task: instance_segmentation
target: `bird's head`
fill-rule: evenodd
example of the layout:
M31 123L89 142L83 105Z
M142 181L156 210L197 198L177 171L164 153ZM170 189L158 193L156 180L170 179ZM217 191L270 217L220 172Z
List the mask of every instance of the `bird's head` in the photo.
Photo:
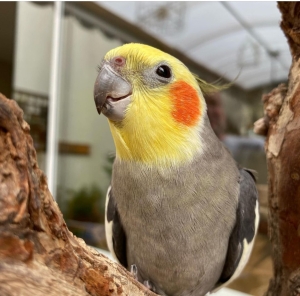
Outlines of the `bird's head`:
M119 159L166 166L177 164L182 161L191 160L196 153L201 151L202 142L201 137L203 119L206 115L206 106L203 96L196 78L182 62L170 55L150 46L139 44L126 44L108 52L100 66L94 89L94 97L97 110L108 118L116 148L116 154Z

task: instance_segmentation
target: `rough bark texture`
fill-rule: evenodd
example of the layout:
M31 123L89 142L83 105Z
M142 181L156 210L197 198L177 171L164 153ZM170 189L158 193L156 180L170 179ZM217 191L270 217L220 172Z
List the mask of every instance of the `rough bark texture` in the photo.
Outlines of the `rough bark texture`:
M48 190L47 183L45 176L38 166L32 139L29 133L30 129L28 125L23 119L23 112L14 101L8 99L0 94L0 292L0 296L17 295L40 296L49 295L94 295L155 295L133 279L133 278L125 269L86 245L82 240L77 238L68 230L61 213L56 203Z
M269 233L273 248L274 276L270 283L266 296L295 296L300 295L300 59L300 2L279 2L278 6L282 14L282 18L281 27L287 37L292 55L292 64L289 76L288 86L281 85L267 95L263 97L265 117L257 122L255 127L257 132L263 134L267 134L266 149L269 177L268 183L269 188Z

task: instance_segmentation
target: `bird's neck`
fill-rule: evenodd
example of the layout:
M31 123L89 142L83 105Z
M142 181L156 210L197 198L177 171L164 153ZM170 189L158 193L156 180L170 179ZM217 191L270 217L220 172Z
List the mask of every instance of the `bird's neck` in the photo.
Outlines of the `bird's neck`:
M199 125L192 128L186 128L175 126L170 126L168 123L156 118L150 118L145 123L145 118L141 120L137 120L135 124L131 127L130 123L120 127L111 122L110 125L116 148L116 157L120 160L132 161L145 164L149 166L154 166L167 167L179 165L180 163L192 161L194 157L200 153L202 149L201 140L201 135L202 125L199 121Z

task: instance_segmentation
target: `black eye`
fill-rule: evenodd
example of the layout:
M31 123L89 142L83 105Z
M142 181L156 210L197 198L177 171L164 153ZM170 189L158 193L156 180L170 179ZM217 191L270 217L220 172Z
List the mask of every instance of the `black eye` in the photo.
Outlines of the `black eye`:
M156 74L162 77L166 78L170 78L171 76L171 69L166 65L162 65L158 67L156 71Z

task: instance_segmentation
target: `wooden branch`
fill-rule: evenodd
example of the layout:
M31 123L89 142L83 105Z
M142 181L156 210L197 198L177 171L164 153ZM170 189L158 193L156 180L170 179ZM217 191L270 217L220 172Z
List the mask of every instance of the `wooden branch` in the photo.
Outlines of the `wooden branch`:
M281 12L282 16L282 20L280 26L284 33L287 38L291 53L293 58L297 60L299 59L300 55L300 31L299 33L300 27L300 3L296 1L294 2L278 2L278 7Z
M95 296L99 295L155 295L139 283L120 265L111 261L107 258L85 244L83 240L76 237L68 230L61 213L56 203L49 192L45 175L38 167L37 161L29 126L23 119L23 112L14 101L6 98L0 94L0 233L0 296L21 295L35 296L54 295L91 295Z
M272 244L272 254L274 266L274 276L270 283L266 296L300 296L300 69L300 7L299 2L279 2L278 5L282 15L281 27L286 35L293 58L289 76L288 87L281 85L269 94L263 97L265 117L257 122L255 126L256 133L267 134L266 149L268 166L269 214L269 234Z

